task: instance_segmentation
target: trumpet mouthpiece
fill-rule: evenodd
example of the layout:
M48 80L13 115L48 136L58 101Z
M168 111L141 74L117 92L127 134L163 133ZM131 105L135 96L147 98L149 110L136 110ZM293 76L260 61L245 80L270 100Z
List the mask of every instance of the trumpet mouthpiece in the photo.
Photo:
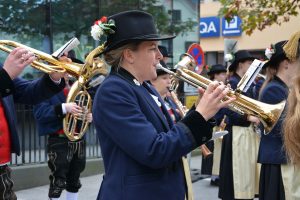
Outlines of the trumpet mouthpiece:
M156 65L156 69L159 69L164 71L168 73L169 74L175 74L175 73L168 69L164 67L159 63Z

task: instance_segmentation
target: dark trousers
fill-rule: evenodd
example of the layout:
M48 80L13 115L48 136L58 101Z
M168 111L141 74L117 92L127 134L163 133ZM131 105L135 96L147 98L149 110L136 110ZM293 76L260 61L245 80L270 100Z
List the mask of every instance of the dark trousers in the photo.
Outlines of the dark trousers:
M260 177L259 192L259 200L270 200L268 199L277 200L285 200L285 193L284 188L281 171L281 165L279 164L262 164L261 167Z
M0 200L17 200L17 198L12 188L13 188L13 184L14 184L11 178L11 169L6 165L2 166L0 166Z
M49 176L50 182L49 194L47 195L51 198L56 198L60 197L62 190L66 189L67 191L75 193L77 192L81 186L80 179L79 181L80 173L85 169L86 159L86 147L85 140L81 140L74 142L69 141L66 137L61 137L58 135L51 135L48 139L47 149L48 155L48 165L51 171L51 175Z

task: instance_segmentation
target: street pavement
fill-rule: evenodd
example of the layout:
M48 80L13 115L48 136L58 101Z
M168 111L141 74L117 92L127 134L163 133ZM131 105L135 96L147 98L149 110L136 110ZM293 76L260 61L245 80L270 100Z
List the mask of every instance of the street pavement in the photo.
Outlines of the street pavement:
M192 170L192 179L196 182L193 182L194 200L217 200L218 192L218 187L210 185L210 178L204 178L200 175L201 161L201 156L193 156L190 161L190 165ZM82 186L79 192L79 200L94 200L96 199L101 182L102 178L102 174L86 177L81 178ZM37 187L29 189L17 191L16 193L19 200L47 200L48 190L49 185L44 185L46 186ZM65 191L61 196L60 200L65 200Z

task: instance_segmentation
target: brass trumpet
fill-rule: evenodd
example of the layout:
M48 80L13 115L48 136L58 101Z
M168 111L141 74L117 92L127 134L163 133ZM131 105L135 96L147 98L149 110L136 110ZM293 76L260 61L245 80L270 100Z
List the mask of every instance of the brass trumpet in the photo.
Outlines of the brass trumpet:
M243 115L243 114L252 115L258 117L263 125L265 130L265 134L268 134L273 128L276 123L280 117L285 106L285 101L274 105L263 103L243 95L238 91L230 90L227 95L227 97L234 97L237 99L229 105L230 109ZM170 74L175 77L188 83L195 87L200 87L206 89L207 87L212 81L188 69L190 67L194 67L196 64L193 57L188 54L184 54L184 56L180 62L175 66L176 73L163 67L159 64L156 66L159 68Z
M86 60L85 64L69 63L63 62L56 59L50 55L32 48L16 42L8 40L0 40L0 50L10 53L14 48L18 47L22 47L34 53L36 57L36 60L32 62L31 66L46 73L59 72L63 73L66 72L72 76L76 77L77 81L73 84L68 95L66 102L75 102L83 108L83 113L79 116L75 116L69 113L66 116L63 121L63 125L64 131L69 140L74 141L78 140L82 138L88 127L89 123L86 118L87 113L91 112L92 101L90 96L87 91L91 86L93 84L90 84L94 77L107 74L107 70L105 62L101 60L96 65L94 62L94 57L98 55L103 51L104 47L103 45L98 47L91 52L88 56Z
M40 51L14 41L6 40L0 40L0 49L8 53L10 53L13 49L17 47L22 47L30 51L35 54L36 58L36 60L30 65L33 67L37 69L46 73L57 72L62 72L62 73L66 72L73 76L78 78L81 73L82 68L83 64L71 63L66 63L58 60L54 58L50 55Z

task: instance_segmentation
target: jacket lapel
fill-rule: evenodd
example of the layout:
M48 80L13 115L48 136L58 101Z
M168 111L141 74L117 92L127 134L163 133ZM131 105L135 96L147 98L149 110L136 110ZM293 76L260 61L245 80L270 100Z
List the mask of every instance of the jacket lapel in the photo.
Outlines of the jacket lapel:
M158 99L160 102L162 106L161 105L161 110L158 110L163 113L164 119L168 120L167 121L169 126L167 127L171 128L173 125L174 124L172 119L169 114L165 105L164 101L156 90L152 89L154 88L149 85L150 84L145 83L143 84L145 88L149 91L149 93L153 94L158 97Z
M171 118L167 115L165 113L167 112L163 101L161 99L158 93L157 93L151 89L149 85L145 82L141 85L138 83L134 76L127 71L123 68L122 67L117 70L113 71L111 71L111 74L114 74L126 80L131 84L135 86L139 92L141 92L144 97L145 95L145 99L146 101L150 106L159 118L163 126L166 131L170 129L173 125L172 122L170 123ZM162 107L161 105L162 111L151 96L150 93L158 97L160 102L161 102Z

